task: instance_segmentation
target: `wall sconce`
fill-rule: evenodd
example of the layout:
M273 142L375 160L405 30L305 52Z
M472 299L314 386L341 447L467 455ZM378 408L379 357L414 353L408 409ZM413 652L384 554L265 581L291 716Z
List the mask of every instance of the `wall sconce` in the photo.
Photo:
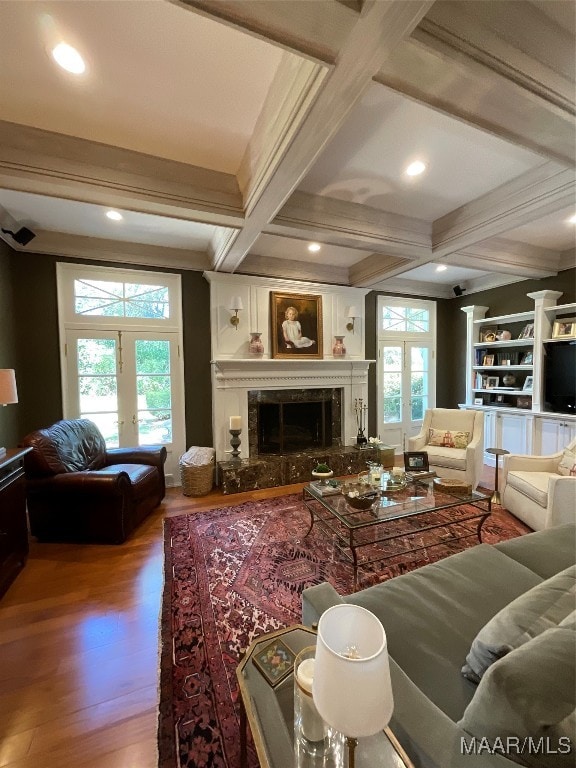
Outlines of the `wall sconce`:
M16 385L15 372L13 369L0 369L0 405L4 406L10 404L14 404L18 402L17 389ZM0 446L0 457L6 454L6 449Z
M355 318L360 316L357 306L352 306L348 308L347 318L351 321L346 324L346 329L354 333L355 322Z
M236 313L230 318L230 322L238 331L238 327L240 320L238 316L238 312L244 309L243 304L242 298L239 296L233 296L230 300L227 309L230 311Z

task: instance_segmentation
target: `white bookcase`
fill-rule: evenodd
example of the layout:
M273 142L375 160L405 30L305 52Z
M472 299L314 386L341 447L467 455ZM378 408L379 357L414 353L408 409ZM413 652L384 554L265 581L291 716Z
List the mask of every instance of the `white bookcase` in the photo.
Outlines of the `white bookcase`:
M491 317L487 315L489 308L484 306L470 306L461 308L467 314L466 401L460 407L485 410L485 448L494 447L504 448L512 453L545 454L561 450L576 434L576 416L544 411L544 343L561 341L553 337L554 321L571 320L576 313L576 304L556 304L562 293L555 291L540 291L526 294L533 302L533 307L523 312ZM486 454L486 463L494 464L494 456Z

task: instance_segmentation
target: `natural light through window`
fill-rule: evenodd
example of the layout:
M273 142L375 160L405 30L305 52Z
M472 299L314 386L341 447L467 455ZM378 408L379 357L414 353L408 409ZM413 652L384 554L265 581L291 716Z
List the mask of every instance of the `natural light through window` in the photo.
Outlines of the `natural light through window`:
M74 291L75 313L79 315L85 315L109 317L125 317L155 319L168 319L170 315L169 289L163 286L124 282L116 282L95 280L77 279L74 282Z
M384 306L382 309L382 321L381 330L387 332L416 333L428 333L430 329L430 322L429 311L426 309L411 307L391 306Z

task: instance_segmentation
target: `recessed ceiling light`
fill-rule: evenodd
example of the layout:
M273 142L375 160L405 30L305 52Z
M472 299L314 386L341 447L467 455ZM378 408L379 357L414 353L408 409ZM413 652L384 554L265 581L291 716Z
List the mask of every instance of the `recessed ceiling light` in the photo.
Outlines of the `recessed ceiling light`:
M119 221L123 219L123 216L117 211L113 210L109 210L106 214L106 216L110 219L114 221Z
M436 267L436 272L442 272L447 270L447 266L442 264L437 266Z
M576 214L568 219L569 223L576 224Z
M308 250L311 252L317 252L321 249L321 245L318 243L310 243L308 246Z
M419 175L425 171L426 167L425 163L419 161L415 161L408 166L405 173L409 176L415 176Z
M76 49L65 43L60 43L52 49L52 55L55 61L65 70L74 74L80 74L84 73L86 66L82 57Z

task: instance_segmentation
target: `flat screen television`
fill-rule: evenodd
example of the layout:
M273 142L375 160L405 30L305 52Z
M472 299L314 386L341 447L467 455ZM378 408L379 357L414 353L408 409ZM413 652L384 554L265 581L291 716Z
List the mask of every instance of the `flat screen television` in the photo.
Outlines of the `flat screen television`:
M576 339L553 342L545 342L544 347L544 410L576 415Z

